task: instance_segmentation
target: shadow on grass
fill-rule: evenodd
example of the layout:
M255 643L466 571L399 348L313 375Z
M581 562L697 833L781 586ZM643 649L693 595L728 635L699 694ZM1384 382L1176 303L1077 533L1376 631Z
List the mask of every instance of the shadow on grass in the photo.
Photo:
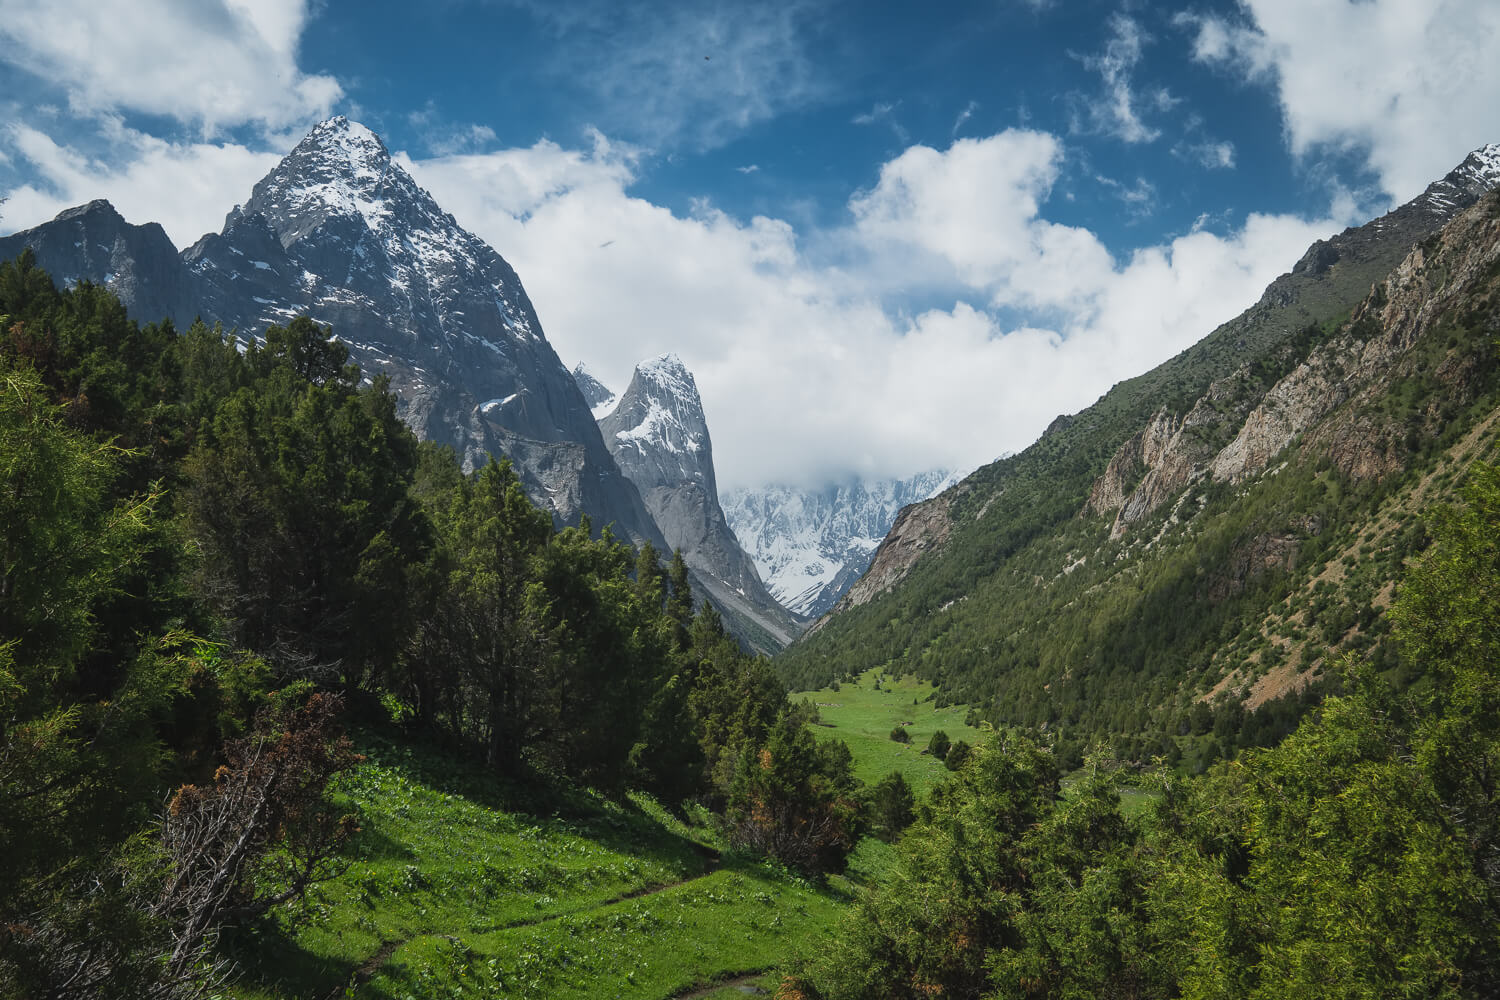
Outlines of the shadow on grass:
M407 846L391 837L372 824L362 823L359 831L348 843L345 856L356 860L368 862L390 860L409 860L415 857L414 852Z
M551 776L534 772L518 777L504 777L474 762L457 749L384 727L360 726L351 733L358 750L374 762L437 791L460 797L487 808L507 813L547 832L583 837L617 853L643 857L685 871L708 872L717 862L718 851L666 827L628 800L612 800Z
M319 998L339 993L353 978L361 963L359 958L334 958L313 953L298 942L282 921L267 918L246 927L227 930L220 938L221 952L236 964L238 984L260 991L270 997L300 1000L304 998Z

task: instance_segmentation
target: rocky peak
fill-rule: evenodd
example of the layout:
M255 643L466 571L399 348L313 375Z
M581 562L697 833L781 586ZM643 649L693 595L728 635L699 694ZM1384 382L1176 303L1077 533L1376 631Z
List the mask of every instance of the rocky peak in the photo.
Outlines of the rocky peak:
M403 195L413 201L433 202L399 167L394 167L385 145L367 128L340 115L318 125L254 188L243 214L262 213L288 248L334 217L357 218L373 232L382 228L390 212L390 201Z
M1500 185L1500 144L1491 143L1474 150L1456 167L1441 179L1430 184L1427 189L1410 204L1446 218L1467 207L1487 192Z
M601 419L613 409L618 396L601 382L581 362L572 369L572 375L596 419Z
M0 260L12 258L30 246L38 262L59 284L72 284L84 279L102 284L134 306L135 316L145 323L186 312L188 306L187 277L169 237L157 222L134 225L125 220L109 201L97 199L59 213L52 222L0 240Z
M718 496L709 431L694 377L675 354L667 354L638 364L629 385L616 406L598 422L606 445L626 477L638 488L646 506L672 550L679 550L700 586L752 647L768 653L789 643L800 630L800 621L774 598L728 524ZM585 371L583 377L598 385Z
M710 439L701 401L694 378L675 354L666 354L639 364L621 401L601 423L606 443L628 477L642 489L691 481L701 484L710 494L717 496Z

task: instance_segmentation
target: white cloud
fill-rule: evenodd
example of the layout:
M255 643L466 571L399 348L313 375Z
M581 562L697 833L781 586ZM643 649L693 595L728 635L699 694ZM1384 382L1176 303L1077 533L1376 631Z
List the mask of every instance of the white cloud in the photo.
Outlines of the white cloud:
M438 111L434 102L429 100L422 110L407 115L407 121L419 134L429 153L440 156L471 152L493 144L498 137L494 129L486 125L456 123L445 120Z
M1112 36L1101 54L1082 58L1082 63L1088 68L1100 74L1105 90L1104 100L1089 105L1089 115L1095 128L1128 143L1152 142L1159 137L1160 131L1144 123L1138 110L1139 100L1133 89L1132 74L1141 57L1144 45L1152 40L1136 21L1120 12L1110 17ZM1168 110L1179 101L1166 90L1158 87L1149 94L1148 103L1153 110Z
M1040 206L1056 180L1062 156L1061 143L1049 133L1010 128L986 139L958 139L945 152L921 145L911 147L882 167L877 185L850 201L859 241L879 257L895 263L884 268L886 281L898 280L888 272L898 269L908 282L941 284L946 276L1000 305L1077 310L1097 291L1094 278L1112 267L1108 250L1088 231L1050 223L1041 217Z
M1363 152L1387 194L1397 202L1408 200L1479 145L1500 140L1500 5L1491 0L1438 0L1416 3L1405 0L1241 0L1243 21L1185 14L1176 20L1194 28L1193 52L1199 60L1231 68L1249 80L1271 83L1279 96L1289 143L1294 154L1304 157L1322 147Z
M599 138L588 153L542 143L528 149L418 161L410 169L461 222L492 242L518 270L564 363L583 362L618 392L638 359L675 350L696 374L712 430L722 486L782 481L814 483L850 474L901 475L932 467L969 468L1028 445L1057 413L1078 411L1110 387L1185 348L1253 302L1268 282L1344 221L1255 216L1225 237L1200 230L1116 262L1091 232L1047 221L1043 206L1064 154L1057 138L1043 133L1011 130L987 138L960 140L944 151L915 146L886 164L875 187L851 201L849 225L837 234L799 233L784 221L759 217L743 223L703 205L685 217L628 194L635 172L628 155ZM955 290L951 305L909 316L882 306L882 300L944 284ZM812 258L806 243L838 243L847 253L842 268Z
M869 111L855 115L851 120L852 124L867 126L884 123L888 126L901 144L905 145L910 142L910 132L896 119L894 112L901 102L876 102Z
M974 100L970 100L962 111L957 116L950 130L950 138L956 138L959 131L966 122L972 117L974 113L980 106L978 102Z
M185 248L206 232L219 230L226 211L247 197L252 187L281 158L278 153L254 151L237 144L171 143L106 121L112 146L108 159L91 159L30 125L14 125L0 135L13 157L29 163L41 180L9 191L3 221L5 232L26 229L53 218L59 211L98 198L108 199L130 223L160 222L178 249Z
M1232 142L1207 140L1199 141L1183 140L1173 146L1172 151L1175 156L1208 169L1229 169L1235 167L1236 151Z
M0 0L0 58L50 81L64 81L72 110L87 114L125 110L168 116L212 134L219 128L254 122L272 130L324 115L342 95L341 86L332 76L302 73L297 64L297 44L309 13L306 0L135 0L131 3L100 3L95 0Z

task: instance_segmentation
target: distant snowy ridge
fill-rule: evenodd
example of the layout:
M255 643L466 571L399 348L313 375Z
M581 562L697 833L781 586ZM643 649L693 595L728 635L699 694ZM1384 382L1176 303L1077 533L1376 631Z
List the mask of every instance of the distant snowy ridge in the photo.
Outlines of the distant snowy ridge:
M830 608L864 571L903 506L932 497L954 483L958 477L944 471L933 471L902 480L855 481L818 490L806 490L780 486L729 491L722 497L725 515L740 542L755 563L770 592L779 602L800 615L814 618Z

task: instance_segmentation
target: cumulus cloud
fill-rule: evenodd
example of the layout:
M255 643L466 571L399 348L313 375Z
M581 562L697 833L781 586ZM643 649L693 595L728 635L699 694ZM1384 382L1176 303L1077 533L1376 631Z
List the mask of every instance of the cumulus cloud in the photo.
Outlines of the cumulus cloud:
M344 93L333 76L304 73L297 65L298 42L310 12L306 0L138 0L129 4L99 3L93 0L0 0L0 58L48 81L64 81L71 109L88 114L125 110L167 116L212 134L220 128L255 122L273 130L324 115Z
M1076 311L1096 294L1095 276L1110 270L1109 251L1087 230L1054 224L1041 217L1040 207L1058 176L1062 155L1061 142L1046 132L1012 129L984 139L960 139L944 151L918 144L882 166L878 182L871 190L856 195L850 206L859 243L895 266L886 268L885 281L903 280L913 284L950 278L972 291L985 292L989 304Z
M1364 154L1386 193L1396 202L1408 200L1479 145L1500 140L1500 58L1500 5L1490 0L1435 0L1429 3L1383 0L1352 3L1341 0L1242 0L1239 18L1192 14L1179 15L1177 22L1193 29L1193 54L1201 62L1223 66L1248 80L1271 85L1279 97L1289 144L1295 155L1305 156L1322 147Z
M40 179L9 191L3 221L5 232L29 228L52 218L61 210L98 198L108 199L130 223L160 222L176 246L184 249L206 232L218 230L229 207L246 199L253 185L279 161L280 154L229 143L173 143L121 126L117 121L105 120L105 128L110 137L108 157L90 157L35 128L19 123L0 133L0 143L9 148L12 157L30 164Z
M1255 215L1224 236L1199 230L1116 261L1092 232L1047 221L1044 204L1065 153L1056 136L1010 129L989 138L960 140L944 151L915 146L886 163L875 186L851 199L847 226L817 240L776 218L736 220L702 203L690 214L676 214L628 193L636 171L630 154L597 137L591 151L568 150L551 143L483 155L434 158L409 163L419 182L515 264L564 363L583 361L614 390L624 388L635 361L671 350L679 354L698 377L724 487L780 481L812 484L855 475L904 475L930 467L969 468L1029 444L1054 416L1087 406L1117 380L1139 373L1188 346L1244 308L1315 239L1337 230L1344 220ZM949 305L910 315L887 306L889 296L941 286L955 290ZM846 252L839 267L807 249L812 242L838 243Z

